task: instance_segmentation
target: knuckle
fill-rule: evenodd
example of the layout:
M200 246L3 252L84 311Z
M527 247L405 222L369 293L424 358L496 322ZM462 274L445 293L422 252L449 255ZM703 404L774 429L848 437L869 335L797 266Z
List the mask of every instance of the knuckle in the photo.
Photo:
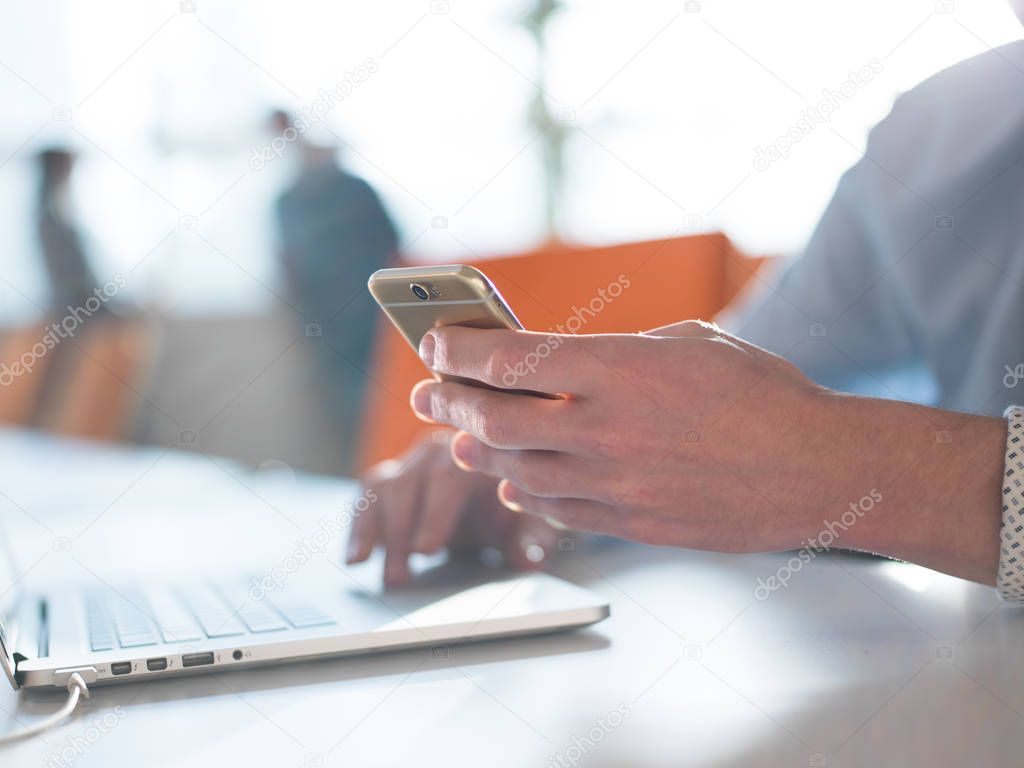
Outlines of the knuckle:
M708 337L718 335L718 331L716 326L706 321L698 319L691 319L683 322L681 325L690 335Z
M478 438L488 445L499 446L506 444L508 439L508 432L507 423L503 409L491 399L483 398L475 408L475 433Z
M449 385L443 383L438 386L432 386L430 394L430 415L433 420L439 422L450 422L453 415L452 401L449 389Z
M500 346L491 350L481 372L485 383L495 386L503 386L504 382L508 380L510 371L515 374L520 360L518 354L513 350L507 347Z
M433 335L435 340L434 359L434 365L435 369L444 371L455 370L457 363L455 348L457 347L451 343L450 333L443 328L436 329Z
M612 430L600 430L583 434L578 437L580 444L584 451L611 459L625 459L631 456L633 450L625 436L621 434L614 434Z

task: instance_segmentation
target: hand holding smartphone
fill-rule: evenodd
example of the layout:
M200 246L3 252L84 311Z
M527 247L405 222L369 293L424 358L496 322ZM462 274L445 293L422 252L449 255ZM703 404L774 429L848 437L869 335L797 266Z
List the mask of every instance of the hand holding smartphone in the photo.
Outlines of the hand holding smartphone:
M368 282L369 290L379 305L417 353L423 336L434 327L456 325L486 329L503 329L524 330L522 325L489 279L481 271L466 265L439 265L423 267L381 269L371 275ZM481 387L492 388L478 381L439 375L431 371L436 378L455 381ZM544 397L558 397L553 395L515 390L527 394Z

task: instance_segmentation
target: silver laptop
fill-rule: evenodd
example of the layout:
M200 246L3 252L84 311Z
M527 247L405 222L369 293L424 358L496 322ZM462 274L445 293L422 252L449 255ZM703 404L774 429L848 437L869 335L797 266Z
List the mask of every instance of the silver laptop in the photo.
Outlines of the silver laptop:
M475 640L526 635L587 626L609 616L608 603L598 595L546 574L515 575L481 583L479 570L468 573L459 566L443 567L408 589L384 592L362 588L344 570L331 566L335 578L290 579L285 588L264 594L248 576L170 583L80 585L37 590L17 579L11 538L1 535L7 546L0 546L0 663L15 688L65 687L70 675L77 671L90 686L354 654L362 654L417 647L435 648Z

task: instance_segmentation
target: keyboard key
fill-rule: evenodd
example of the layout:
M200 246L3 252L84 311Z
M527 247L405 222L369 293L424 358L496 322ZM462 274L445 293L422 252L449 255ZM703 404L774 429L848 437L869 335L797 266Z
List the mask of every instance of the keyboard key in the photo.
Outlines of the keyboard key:
M296 628L307 628L332 625L336 623L333 619L321 613L314 613L310 614L289 614L289 622Z
M170 643L191 642L204 639L205 635L193 617L175 596L165 590L154 590L150 600L156 622L164 641Z
M211 591L220 604L230 609L245 626L249 632L256 633L285 630L290 627L273 608L268 601L264 602L254 601L249 596L248 589L242 588L238 585L224 584L211 585Z
M145 592L135 589L124 593L128 598L97 591L85 596L89 645L93 651L109 651L118 647L131 648L167 643L197 642L207 638L217 638L327 626L335 624L335 620L306 601L291 598L253 602L244 591L230 597L223 587L198 586L183 590L157 589Z
M226 637L245 634L245 628L233 612L226 609L212 591L200 589L193 593L180 594L181 601L190 607L195 618L206 635L211 638Z
M336 623L333 619L318 609L307 603L293 600L277 601L276 606L292 626L296 628L306 628L331 625Z
M244 634L245 630L242 624L232 617L226 612L219 614L199 617L200 623L207 636L211 638L227 637Z
M167 626L161 622L161 635L164 641L170 643L176 643L200 640L204 638L204 634L198 626L193 623L180 626Z
M142 609L122 598L112 598L105 593L94 592L85 597L90 648L95 651L112 650L117 647L135 647L156 644L158 640L151 622ZM143 598L136 596L141 605L145 605Z
M116 603L113 611L116 634L121 647L128 648L156 644L158 640L151 621L140 609L126 603Z
M120 645L124 648L137 647L157 644L157 636L151 632L142 632L119 635Z
M239 610L237 615L251 632L256 633L283 630L288 628L288 624L284 621L274 612L265 606L257 604L248 604Z
M105 630L98 630L96 631L90 630L89 637L91 650L95 652L113 650L115 647L113 634Z
M116 646L112 630L110 617L97 606L93 604L87 604L87 627L90 645L92 651L102 651L111 650Z

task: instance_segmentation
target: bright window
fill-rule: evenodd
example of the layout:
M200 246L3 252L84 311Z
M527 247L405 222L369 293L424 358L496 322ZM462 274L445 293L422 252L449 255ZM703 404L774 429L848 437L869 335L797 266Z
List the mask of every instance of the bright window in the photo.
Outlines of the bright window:
M274 160L257 172L248 163L253 149L270 141L264 122L269 107L311 108L318 96L369 57L380 68L327 114L325 127L349 144L344 161L378 188L415 256L443 260L516 251L543 241L540 144L525 115L538 75L533 42L518 22L529 3L408 0L372 3L198 1L197 7L109 0L42 0L9 5L0 32L0 99L5 115L0 132L0 311L6 317L28 314L46 295L33 243L31 151L47 143L70 141L82 155L74 182L75 202L99 276L125 275L128 295L139 301L186 311L230 311L261 306L276 278L270 202L288 178L288 160ZM831 3L704 0L698 6L678 0L571 0L547 27L550 61L544 86L567 131L563 237L596 244L720 227L751 251L796 250L807 236L838 178L862 150L867 129L887 112L894 96L941 68L1021 36L1020 26L1002 0ZM823 124L793 146L788 158L759 171L754 153L787 132L805 110L874 58L882 69ZM438 216L448 218L447 229L430 226Z

